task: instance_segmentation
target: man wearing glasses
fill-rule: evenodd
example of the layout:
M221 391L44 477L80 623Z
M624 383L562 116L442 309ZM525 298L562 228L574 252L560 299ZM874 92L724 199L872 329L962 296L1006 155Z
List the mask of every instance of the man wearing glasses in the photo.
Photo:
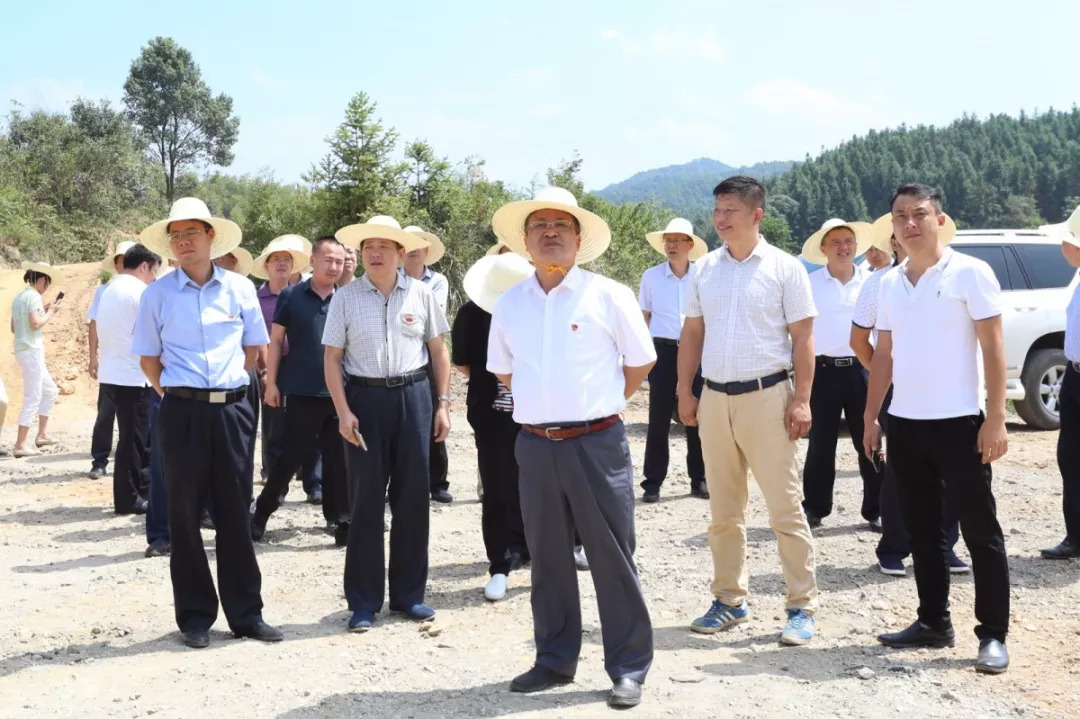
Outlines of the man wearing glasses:
M692 224L684 218L674 218L663 231L647 233L646 238L652 247L665 257L665 261L646 270L640 281L639 304L650 331L657 354L657 362L649 374L649 422L644 461L643 501L649 503L659 502L659 491L667 475L669 460L669 435L672 416L677 406L677 362L679 339L684 318L683 303L693 280L695 266L692 261L702 258L708 251L706 243L694 234ZM701 445L697 426L686 426L686 463L691 496L708 499ZM693 394L700 397L702 380L699 372L694 379Z

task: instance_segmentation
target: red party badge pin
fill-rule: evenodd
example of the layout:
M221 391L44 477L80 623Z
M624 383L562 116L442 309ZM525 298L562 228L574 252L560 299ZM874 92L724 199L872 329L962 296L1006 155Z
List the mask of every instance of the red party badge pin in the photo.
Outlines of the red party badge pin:
M415 315L410 314L406 314L402 316L402 318L405 324L411 324L415 323L416 319L417 319Z
M573 331L577 331L579 327L579 325L575 323L572 323L571 326L571 330Z

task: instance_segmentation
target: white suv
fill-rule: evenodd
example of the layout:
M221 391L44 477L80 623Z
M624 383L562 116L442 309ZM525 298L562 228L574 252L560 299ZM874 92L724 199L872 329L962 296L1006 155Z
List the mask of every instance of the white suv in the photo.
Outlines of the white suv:
M1058 397L1066 363L1064 352L1065 311L1077 282L1077 273L1065 260L1060 249L1060 241L1036 230L960 230L951 245L954 249L987 262L995 273L1003 291L1004 304L1003 327L1007 375L1007 398L1013 401L1017 414L1028 424L1039 429L1051 430L1059 428Z

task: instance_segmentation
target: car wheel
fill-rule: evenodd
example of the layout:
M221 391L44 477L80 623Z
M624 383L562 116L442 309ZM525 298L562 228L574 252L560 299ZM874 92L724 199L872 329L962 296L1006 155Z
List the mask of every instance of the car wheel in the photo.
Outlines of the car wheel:
M1025 423L1035 428L1045 430L1056 430L1060 427L1059 398L1061 385L1067 363L1063 350L1055 349L1044 349L1031 352L1020 378L1026 394L1024 401L1014 403L1017 413Z

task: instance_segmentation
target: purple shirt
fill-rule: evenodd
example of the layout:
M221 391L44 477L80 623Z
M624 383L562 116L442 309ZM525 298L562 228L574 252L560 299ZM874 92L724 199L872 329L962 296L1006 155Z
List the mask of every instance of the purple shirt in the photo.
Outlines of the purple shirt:
M277 302L279 295L272 293L268 282L266 282L257 290L257 295L261 310L266 326L268 335L270 333ZM283 341L281 356L285 357L288 353L289 348L287 338Z

